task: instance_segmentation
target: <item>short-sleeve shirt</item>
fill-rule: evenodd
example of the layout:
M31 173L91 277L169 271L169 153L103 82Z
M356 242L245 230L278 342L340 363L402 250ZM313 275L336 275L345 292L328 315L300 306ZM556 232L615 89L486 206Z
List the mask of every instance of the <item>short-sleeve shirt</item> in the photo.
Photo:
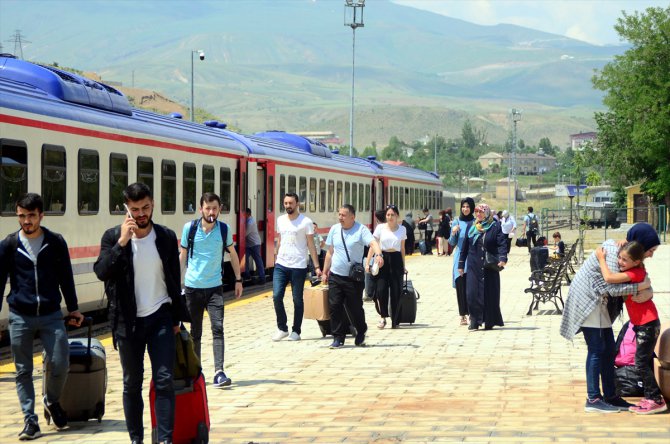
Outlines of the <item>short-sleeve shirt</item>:
M262 241L260 237L255 219L252 217L248 217L246 223L246 243L249 248L254 246L261 245Z
M284 214L277 219L276 231L280 234L280 244L278 253L276 263L285 267L290 268L302 269L307 268L309 254L307 240L307 236L311 236L315 233L312 220L300 213L297 218L293 220L289 218L288 214Z
M374 238L380 243L380 247L382 251L388 251L390 250L401 251L401 244L407 237L405 226L399 225L395 231L391 231L387 224L379 224L376 228L373 234Z
M331 273L341 276L348 276L350 267L342 240L343 233L347 249L352 262L359 263L363 262L364 247L370 244L374 239L369 229L358 222L354 222L354 225L349 229L342 230L341 224L337 224L331 227L326 242L327 247L333 246L334 252L332 257L331 268Z
M426 222L426 231L433 231L433 216L430 214L429 214L423 219L427 219Z
M207 233L205 233L200 222L195 234L193 248L193 256L188 258L188 265L185 276L184 282L187 287L200 289L217 287L222 285L222 271L221 266L223 251L223 245L221 233L219 225L225 222L220 222L215 224L213 229ZM181 248L188 249L188 236L192 222L188 222L183 226L181 241ZM232 232L228 227L226 241L226 246L229 247L233 245Z
M625 303L631 324L638 326L643 325L649 322L659 319L657 309L652 299L642 303L634 302L629 294L626 298ZM624 271L630 278L630 283L639 283L643 282L646 276L646 270L642 267L635 267L628 270Z

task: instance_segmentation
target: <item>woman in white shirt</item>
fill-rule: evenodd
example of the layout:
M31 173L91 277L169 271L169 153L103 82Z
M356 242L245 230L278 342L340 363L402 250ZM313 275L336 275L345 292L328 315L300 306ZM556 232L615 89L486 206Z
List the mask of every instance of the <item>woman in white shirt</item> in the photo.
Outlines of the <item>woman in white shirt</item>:
M384 262L384 266L379 269L376 282L375 306L381 318L377 328L384 329L387 322L386 318L391 317L392 328L398 327L395 317L398 311L398 307L403 284L405 252L405 240L407 236L406 228L399 223L399 211L395 205L387 205L386 222L377 226L373 234L374 237L380 245ZM368 255L368 260L372 255L372 248ZM389 312L389 297L391 303ZM368 270L369 270L369 265L365 265ZM370 263L369 259L366 264Z

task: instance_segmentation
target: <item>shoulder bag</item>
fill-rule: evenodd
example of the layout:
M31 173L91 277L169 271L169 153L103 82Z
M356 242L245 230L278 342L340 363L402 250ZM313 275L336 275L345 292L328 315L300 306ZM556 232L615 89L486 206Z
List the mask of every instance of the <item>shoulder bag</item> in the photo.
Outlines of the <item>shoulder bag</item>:
M349 272L348 277L352 280L356 282L363 282L365 278L365 270L363 264L361 263L352 262L349 255L345 240L343 233L343 229L341 226L341 236L343 244L349 265Z

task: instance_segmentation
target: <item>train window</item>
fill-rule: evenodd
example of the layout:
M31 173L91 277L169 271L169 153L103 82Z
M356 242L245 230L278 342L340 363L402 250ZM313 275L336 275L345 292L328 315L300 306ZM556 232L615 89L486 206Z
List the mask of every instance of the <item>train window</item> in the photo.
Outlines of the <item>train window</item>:
M370 205L371 197L371 188L369 184L366 184L365 187L365 195L364 193L365 199L365 210L363 211L370 211L371 209Z
M337 181L336 207L336 211L337 210L342 207L343 201L343 186L341 181Z
M153 164L153 159L148 157L137 157L137 182L146 184L153 192L154 188L153 179L154 179Z
M161 165L161 212L164 214L171 214L175 212L176 208L176 165L174 161L168 160L162 160Z
M100 190L99 181L100 177L99 158L97 151L86 149L80 149L78 153L78 208L79 214L98 214L100 197L99 196Z
M301 213L306 211L307 191L307 182L305 177L299 177L299 189L300 209Z
M351 203L353 207L357 209L358 212L359 208L357 205L357 185L356 183L352 183L351 186Z
M335 211L334 206L335 201L334 186L334 181L329 179L328 184L328 212L332 212Z
M196 177L197 171L195 163L183 163L183 184L182 188L183 202L183 213L195 213L195 211L198 206L198 200L196 188Z
M123 191L128 185L128 163L127 156L119 153L110 153L110 173L109 196L109 209L111 214L123 214L125 211L123 205L124 201L123 196Z
M345 182L344 187L344 203L351 204L351 191L350 184L349 182Z
M280 192L278 198L279 198L279 202L278 206L280 210L280 212L284 212L283 200L286 193L286 178L284 174L280 175Z
M229 213L231 206L231 172L229 168L221 167L220 170L220 195L222 207L221 211L224 213Z
M310 178L309 185L309 204L310 212L313 213L317 211L317 182L315 178Z
M25 143L21 141L6 139L0 139L0 157L1 161L0 174L0 209L3 215L16 216L16 201L19 196L27 192L27 147Z
M288 183L287 192L290 193L297 193L296 181L296 177L291 175L289 176L288 177Z
M325 212L326 210L326 203L327 199L326 188L326 183L325 179L320 179L319 182L319 212Z
M364 211L365 205L365 188L364 184L359 184L358 199L358 204L359 206L357 210Z
M240 196L239 184L241 183L242 187L243 191L244 189L243 196L243 200L246 204L248 197L248 195L246 190L248 190L247 172L246 171L242 173L242 180L236 184L235 202L236 214L238 211L236 210L240 207L239 206L238 196Z
M268 192L266 198L266 200L268 204L268 212L273 212L274 210L273 206L274 204L274 176L269 176L268 183Z
M44 211L49 214L55 215L64 214L66 207L66 155L64 147L51 145L43 145L42 150L42 196L44 203Z
M202 194L208 192L215 193L215 178L214 167L210 165L202 165Z

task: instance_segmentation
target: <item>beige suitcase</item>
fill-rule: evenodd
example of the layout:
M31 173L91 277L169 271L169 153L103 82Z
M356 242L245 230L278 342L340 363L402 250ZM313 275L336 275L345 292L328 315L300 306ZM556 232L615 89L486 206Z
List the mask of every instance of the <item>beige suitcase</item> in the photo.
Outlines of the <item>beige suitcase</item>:
M319 321L325 321L330 319L330 314L328 300L328 286L319 285L314 287L305 287L303 292L304 306L304 319L313 319Z

